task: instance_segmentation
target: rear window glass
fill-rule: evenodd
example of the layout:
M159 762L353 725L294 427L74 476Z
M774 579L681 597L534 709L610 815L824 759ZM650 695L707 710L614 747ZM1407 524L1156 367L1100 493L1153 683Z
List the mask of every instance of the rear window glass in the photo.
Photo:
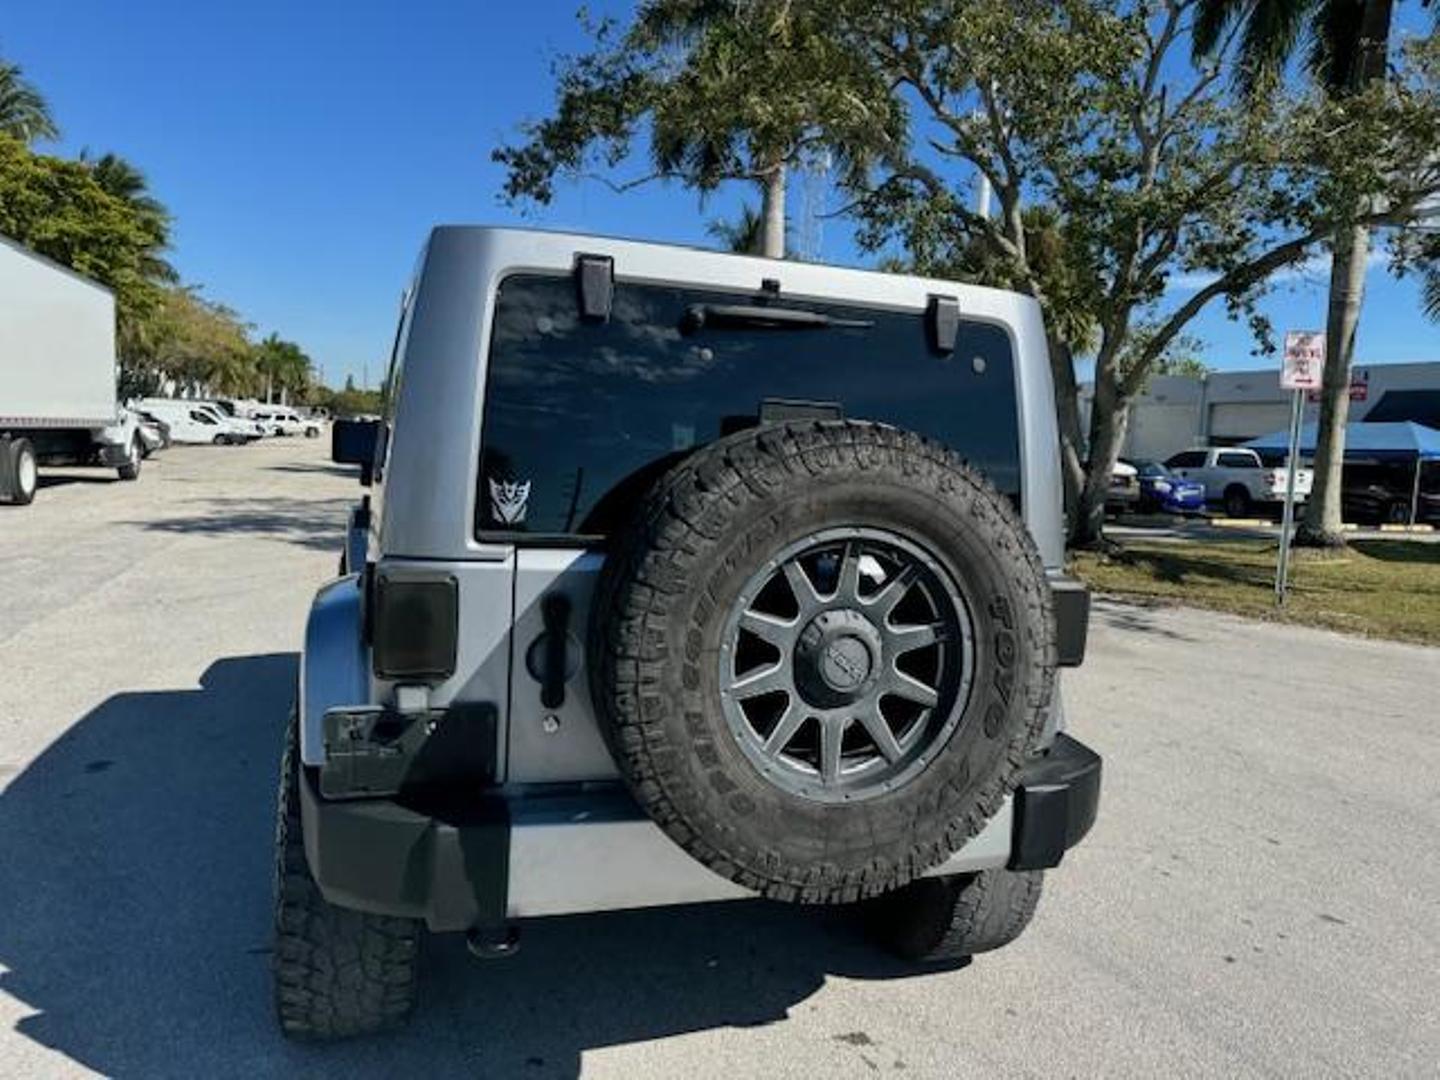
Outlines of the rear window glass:
M724 434L786 415L831 415L882 421L926 435L957 450L1018 504L1020 484L1014 365L1009 335L998 326L962 320L954 353L939 356L928 347L924 315L786 299L778 303L870 325L783 330L728 326L682 329L687 311L696 305L752 303L743 295L670 286L617 283L608 322L581 320L572 278L522 275L505 279L498 293L487 374L477 526L479 532L602 538L615 528L646 487L673 462Z
M1206 455L1203 451L1188 451L1174 455L1166 461L1166 465L1171 468L1191 468L1204 466Z
M1256 466L1256 458L1250 455L1242 453L1223 453L1217 456L1217 462L1220 467L1235 468L1247 468Z

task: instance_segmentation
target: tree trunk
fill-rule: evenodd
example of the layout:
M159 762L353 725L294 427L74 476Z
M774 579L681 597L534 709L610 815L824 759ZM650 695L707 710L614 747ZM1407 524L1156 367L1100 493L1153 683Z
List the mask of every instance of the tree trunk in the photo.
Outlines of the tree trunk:
M1345 547L1341 511L1343 459L1355 336L1364 294L1364 282L1369 250L1369 230L1358 226L1346 226L1337 231L1334 243L1327 316L1327 345L1314 464L1314 485L1294 542L1301 547ZM1359 90L1385 76L1394 0L1365 0L1348 89Z
M1084 483L1071 527L1071 546L1077 548L1097 548L1103 540L1104 508L1112 473L1124 441L1128 419L1128 403L1121 397L1114 349L1103 345L1096 364L1095 387L1090 423L1089 454Z
M763 200L762 207L763 224L762 235L762 256L770 258L781 259L785 257L786 193L786 166L782 163L774 167L764 178L762 185Z
M1048 339L1048 350L1051 367L1060 442L1064 511L1068 524L1076 519L1080 494L1085 478L1082 450L1083 445L1078 404L1078 388L1074 372L1073 352L1068 343L1052 336Z
M1363 227L1345 227L1337 233L1334 245L1328 306L1326 351L1314 463L1314 484L1295 538L1296 545L1312 547L1345 547L1341 513L1342 473L1355 335L1362 303L1369 246L1368 230Z

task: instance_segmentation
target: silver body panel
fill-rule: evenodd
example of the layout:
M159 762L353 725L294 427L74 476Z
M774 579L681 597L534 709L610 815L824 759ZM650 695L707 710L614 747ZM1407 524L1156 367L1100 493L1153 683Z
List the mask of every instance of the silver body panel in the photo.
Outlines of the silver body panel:
M1064 560L1057 431L1044 332L1038 304L1017 294L939 280L764 259L589 236L489 228L443 227L431 233L402 316L398 367L390 377L398 389L386 452L378 470L368 539L351 537L351 557L366 549L382 574L449 572L458 580L461 628L456 675L430 689L429 706L484 702L496 708L500 790L513 796L509 914L519 917L743 897L749 893L697 863L645 818L596 810L559 815L521 797L536 785L613 780L618 774L598 729L584 661L589 605L603 556L575 548L525 548L475 539L477 478L491 311L500 281L515 272L571 273L577 253L611 256L617 280L680 284L754 292L765 278L779 279L784 296L924 312L931 294L958 296L962 318L1000 325L1013 340L1021 438L1022 511L1048 569L1058 570ZM353 577L322 588L312 611L302 669L302 757L308 766L324 760L320 726L326 707L394 701L394 687L371 676L368 652L360 643L361 611ZM552 590L564 591L572 605L565 702L545 710L527 655L544 631L539 599ZM983 832L934 873L967 872L1006 864L1010 852L1012 812L1008 799ZM1057 704L1046 737L1063 723Z
M575 817L538 814L529 818L521 811L512 822L508 915L515 918L749 898L754 894L696 862L648 819ZM1008 799L982 832L945 863L931 870L927 876L969 873L1006 865L1010 851L1013 809Z
M590 692L583 644L590 617L590 601L603 559L599 554L571 549L526 549L518 552L512 656L507 779L513 783L538 783L550 781L587 781L617 778L619 774L598 727ZM572 603L567 646L567 683L564 703L556 709L545 709L540 700L541 684L526 660L545 630L539 604L543 594L554 590L564 593Z

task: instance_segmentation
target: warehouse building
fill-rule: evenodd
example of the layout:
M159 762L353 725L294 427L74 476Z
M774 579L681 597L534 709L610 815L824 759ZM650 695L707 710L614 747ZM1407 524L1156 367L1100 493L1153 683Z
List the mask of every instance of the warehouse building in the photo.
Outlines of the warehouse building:
M1204 376L1156 376L1133 404L1122 457L1133 460L1161 460L1180 450L1204 445L1234 445L1287 428L1290 416L1290 395L1279 388L1278 364L1258 370L1210 373ZM1440 362L1359 365L1352 370L1350 421L1411 421L1440 430ZM1087 428L1092 387L1086 383L1079 392L1082 422ZM1307 394L1304 419L1307 424L1318 420L1318 393Z

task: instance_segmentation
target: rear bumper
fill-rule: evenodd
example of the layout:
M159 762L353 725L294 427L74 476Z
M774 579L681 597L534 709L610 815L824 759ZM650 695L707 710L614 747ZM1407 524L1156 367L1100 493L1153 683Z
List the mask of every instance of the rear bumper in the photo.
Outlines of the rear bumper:
M306 768L299 778L306 857L321 892L334 904L375 913L423 919L433 931L451 931L498 924L517 918L747 897L750 893L693 860L648 819L622 789L612 785L564 795L508 799L485 796L452 811L421 813L386 799L327 801L319 794L315 769ZM991 868L1040 869L1052 867L1090 831L1098 808L1101 768L1099 755L1062 733L1049 752L1026 765L1015 793L982 832L933 873L969 873Z

